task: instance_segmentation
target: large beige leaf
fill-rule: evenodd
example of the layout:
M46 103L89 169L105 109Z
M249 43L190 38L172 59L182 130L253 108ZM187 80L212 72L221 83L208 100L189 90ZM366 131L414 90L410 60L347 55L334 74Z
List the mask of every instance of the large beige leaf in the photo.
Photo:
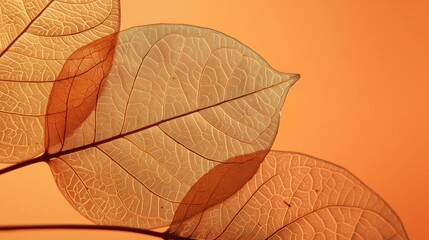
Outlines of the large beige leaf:
M72 53L84 46L96 40L119 31L119 0L73 0L69 1L61 0L1 0L0 11L0 127L0 162L17 162L32 158L43 153L45 149L44 132L48 101L55 81L73 78L70 74L60 74L64 65ZM85 66L79 67L82 71Z
M226 200L186 219L176 217L168 232L181 236L197 239L363 239L407 239L406 233L399 218L395 213L381 198L349 172L337 166L319 159L298 153L270 151L254 176L239 190ZM191 203L204 205L207 203L199 203L195 202ZM182 207L190 203L182 203Z
M120 33L111 72L103 82L93 110L78 127L66 134L64 139L48 146L51 153L46 156L53 159L49 162L59 187L71 204L84 215L96 223L122 225L144 228L151 228L170 224L177 207L190 188L206 173L219 164L248 164L247 177L243 178L224 197L212 202L216 204L233 194L253 175L273 142L277 131L281 108L289 88L300 76L296 74L286 74L275 71L259 56L241 43L221 33L208 29L179 25L154 25L134 28Z

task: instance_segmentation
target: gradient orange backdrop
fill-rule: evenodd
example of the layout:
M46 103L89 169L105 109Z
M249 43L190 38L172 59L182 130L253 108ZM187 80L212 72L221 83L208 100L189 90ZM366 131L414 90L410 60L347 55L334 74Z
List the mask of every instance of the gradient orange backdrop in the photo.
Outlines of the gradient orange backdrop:
M273 149L300 151L335 163L348 169L385 199L400 216L411 239L427 239L429 235L427 224L429 209L429 17L429 1L367 1L307 1L295 0L235 1L167 0L150 1L122 0L122 28L153 23L165 22L193 24L217 29L238 39L260 54L275 68L282 71L301 73L302 78L290 91L283 109L281 124ZM0 224L90 223L72 208L60 193L46 164L37 164L0 177ZM136 234L87 231L31 231L26 232L0 233L0 239L147 239Z

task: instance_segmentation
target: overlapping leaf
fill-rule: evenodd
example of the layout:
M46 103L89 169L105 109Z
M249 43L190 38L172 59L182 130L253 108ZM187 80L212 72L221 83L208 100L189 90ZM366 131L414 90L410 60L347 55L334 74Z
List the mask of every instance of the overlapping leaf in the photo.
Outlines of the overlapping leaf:
M254 153L271 148L278 127L280 110L289 87L298 79L299 75L280 73L270 68L266 62L252 51L237 41L213 30L181 25L154 25L134 28L120 33L111 72L103 83L92 111L83 123L56 145L60 147L54 150L49 162L61 191L80 212L96 223L122 225L150 228L169 224L178 205L188 191L204 174L220 163L237 164L256 159ZM245 183L257 169L265 154L261 154L256 164L251 164L248 179L244 178L229 192L230 196ZM228 195L213 202L222 201Z
M347 171L337 166L309 156L297 153L272 151L268 154L255 175L243 187L227 200L185 220L177 217L168 231L177 235L197 239L381 239L408 239L405 231L398 217L390 207L375 193Z
M67 1L53 0L2 0L0 8L0 126L0 162L18 162L29 159L41 154L45 151L45 121L48 103L54 83L73 81L74 76L72 71L65 73L63 66L73 52L100 38L113 34L119 30L119 0L96 0L92 1L82 0ZM85 64L79 67L80 71L86 71L97 65ZM62 109L56 109L49 111L57 113ZM114 40L110 46L110 48L115 48ZM74 61L78 61L79 56L75 55ZM85 58L85 53L81 53L81 58ZM66 91L61 94L68 95Z
M154 25L130 29L119 34L119 4L117 0L72 1L48 0L5 1L0 8L0 95L0 162L18 162L41 155L49 164L61 191L76 209L95 223L150 228L171 224L168 232L182 237L216 239L315 239L408 239L400 220L387 204L347 171L318 159L295 153L269 152L277 131L281 109L287 92L300 75L281 73L274 70L259 56L241 43L221 33L208 29L182 25Z

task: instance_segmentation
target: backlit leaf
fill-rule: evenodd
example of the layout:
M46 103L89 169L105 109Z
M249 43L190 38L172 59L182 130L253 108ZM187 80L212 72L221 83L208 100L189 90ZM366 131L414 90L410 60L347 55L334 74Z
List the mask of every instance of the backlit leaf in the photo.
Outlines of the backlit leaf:
M92 112L63 138L59 137L50 155L49 163L60 189L73 206L92 221L101 224L123 225L144 228L153 228L171 223L176 208L194 184L205 174L219 164L248 164L247 174L240 179L220 198L211 200L212 205L222 201L239 189L254 173L273 142L277 131L281 108L289 88L300 76L296 74L286 74L275 71L259 56L241 43L221 33L209 29L180 25L154 25L134 28L120 33L111 71L102 84ZM226 173L230 171L237 172L237 168L215 168L215 172ZM59 133L64 133L64 129L58 128ZM217 181L222 180L215 174ZM53 137L49 133L48 140Z
M82 125L91 114L96 106L98 97L101 93L101 85L107 76L111 68L117 42L118 33L104 37L85 46L73 53L65 63L63 68L59 75L58 80L54 82L49 98L45 123L46 128L45 133L45 147L48 153L53 153L58 152L62 149L66 137L74 133L79 128L91 132L96 128L93 121L83 126ZM79 140L83 143L92 143L94 138L84 136ZM84 134L90 136L92 134Z
M266 150L237 157L229 160L223 164L219 164L204 175L191 187L175 212L172 224L173 226L190 218L197 214L202 212L208 208L222 202L223 201L234 194L238 190L255 174L267 153L269 151Z
M383 200L346 170L318 159L297 153L269 151L276 135L282 106L290 86L299 78L298 74L281 73L273 69L257 54L233 38L210 29L181 25L154 25L132 28L119 34L119 0L110 0L2 0L0 26L0 162L18 162L35 158L48 162L58 186L66 198L79 212L97 224L150 228L170 225L167 232L177 236L201 239L408 239L398 217Z
M256 173L240 190L223 202L211 207L196 215L183 221L174 222L168 231L177 235L197 239L381 239L407 239L406 233L399 218L391 208L381 198L349 172L339 167L319 159L298 153L270 151Z
M0 162L19 162L42 154L45 150L45 121L48 103L54 83L60 80L74 78L71 72L65 73L63 67L73 52L100 38L113 34L119 30L119 0L74 0L70 1L50 0L2 0L0 7L0 136ZM79 71L85 71L85 67L90 67L90 65L79 66ZM77 62L76 56L71 58ZM114 43L109 48L114 48ZM108 68L108 64L103 64Z

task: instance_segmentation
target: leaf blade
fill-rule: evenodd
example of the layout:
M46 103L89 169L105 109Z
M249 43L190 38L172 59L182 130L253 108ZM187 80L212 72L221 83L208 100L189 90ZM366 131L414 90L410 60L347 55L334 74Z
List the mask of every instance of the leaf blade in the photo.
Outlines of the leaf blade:
M172 233L185 237L227 239L232 237L236 239L312 239L316 237L354 239L408 239L406 233L398 216L381 198L346 170L325 161L301 153L271 151L266 158L253 178L241 189L234 195L222 203L208 209L204 213L182 222L179 228Z
M263 150L258 152L237 157L230 159L223 164L218 165L205 174L190 188L178 207L175 212L171 225L174 228L170 228L169 231L174 232L175 225L180 225L182 222L227 199L242 187L256 172L269 150Z
M136 227L151 228L169 224L178 205L189 189L198 179L215 166L235 157L270 148L277 131L281 108L289 87L300 77L295 74L283 74L271 69L265 61L236 40L212 30L182 25L153 25L135 28L120 33L111 72L104 82L95 110L82 126L91 124L101 130L93 132L94 142L87 144L76 142L87 132L78 129L66 138L63 150L53 155L54 159L49 162L61 190L76 209L96 223L130 225ZM222 81L230 81L232 85L213 102L206 105L198 105L198 99L204 99L218 79L212 71L208 73L202 70L213 65L205 64L213 55L211 51L224 47L233 48L250 56L244 58L240 57L236 68L231 68ZM109 212L100 202L100 208L88 195L94 195L113 205ZM76 192L86 193L87 197L80 197ZM251 69L260 64L256 72ZM228 61L228 55L219 55L224 58ZM212 63L219 67L219 60ZM130 179L120 183L118 179ZM149 208L146 201L152 201ZM199 93L196 89L206 89ZM100 177L105 182L98 182ZM249 71L248 75L242 73Z
M111 68L117 42L118 34L114 33L93 42L79 49L73 53L65 63L61 72L52 87L47 107L45 134L45 147L50 154L58 152L63 148L66 137L70 135L84 123L94 110L101 90L102 83L106 78ZM94 142L94 138L82 139L82 144ZM92 132L92 129L87 130Z
M119 0L100 0L92 1L78 0L70 2L39 0L33 1L23 0L21 1L5 1L0 10L2 15L0 27L2 34L0 41L0 89L2 93L0 108L0 161L9 163L20 162L41 155L45 151L44 140L45 117L50 93L52 87L69 56L75 51L93 41L113 33L119 30Z

